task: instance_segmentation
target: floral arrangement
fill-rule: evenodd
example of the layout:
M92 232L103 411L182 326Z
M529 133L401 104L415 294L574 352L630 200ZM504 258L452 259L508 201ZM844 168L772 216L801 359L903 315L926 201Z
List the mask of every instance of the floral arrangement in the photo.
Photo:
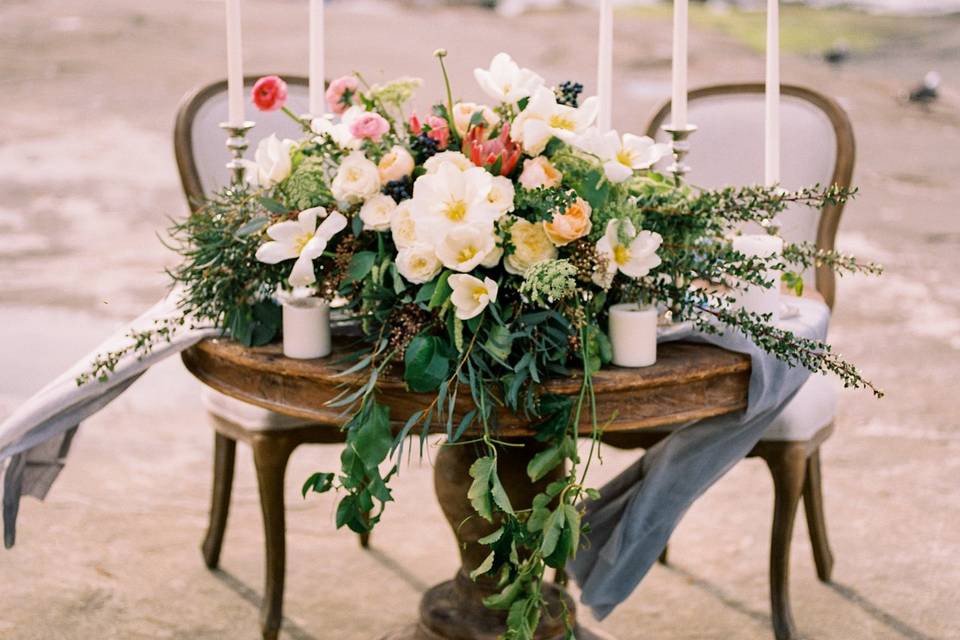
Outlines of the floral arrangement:
M670 149L648 138L594 128L597 98L580 99L583 87L570 81L553 87L502 52L474 76L491 105L455 100L444 66L445 51L437 51L447 93L428 113L410 112L407 106L422 81L410 77L371 86L358 73L332 81L326 93L331 115L308 120L286 109L286 84L273 75L255 85L252 100L262 110L283 109L304 128L302 140L264 138L246 169L248 183L229 186L172 230L184 261L170 273L184 288L182 323L197 318L213 321L245 345L275 340L279 326L276 295L311 295L338 302L363 330L359 345L351 354L350 373L367 372L366 383L331 402L348 415L341 471L314 473L303 492L339 490L336 524L363 533L379 522L408 435L425 438L431 429L445 431L447 443L471 443L484 451L471 469L470 499L478 515L499 527L483 541L491 553L473 575L498 575L503 590L485 601L490 608L508 610L508 638L532 638L544 606L542 583L546 567L563 567L580 546L582 503L597 492L583 484L595 447L585 461L577 453L578 424L589 420L596 444L602 431L593 403L592 376L611 359L611 346L604 331L607 308L618 301L661 305L675 321L691 321L701 332L739 331L784 362L838 375L847 386L875 388L826 344L801 338L736 305L736 292L746 286L780 287L764 274L776 268L799 293L802 270L825 264L841 272L878 272L880 267L805 244L787 245L782 254L762 259L734 251L729 238L742 223L758 222L775 234L774 217L793 202L818 207L850 197L848 190L819 186L794 192L764 186L699 191L651 169ZM529 509L515 509L498 478L498 407L529 418L543 447L527 468L531 483L553 478ZM391 367L400 373L411 391L430 394L433 400L411 416L394 416L377 398L377 379ZM539 382L582 372L581 392L572 398L544 394ZM83 379L107 375L119 355L106 354ZM176 327L164 326L139 339L136 351L168 336ZM468 392L474 409L454 419L455 398ZM397 434L391 420L406 420Z

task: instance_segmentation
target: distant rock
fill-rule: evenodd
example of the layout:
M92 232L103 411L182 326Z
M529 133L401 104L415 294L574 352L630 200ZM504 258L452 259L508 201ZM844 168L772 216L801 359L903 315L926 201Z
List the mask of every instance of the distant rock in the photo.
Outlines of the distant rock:
M940 74L935 71L929 71L925 76L922 83L911 91L909 95L909 101L925 105L936 101L939 96L939 88L941 80Z

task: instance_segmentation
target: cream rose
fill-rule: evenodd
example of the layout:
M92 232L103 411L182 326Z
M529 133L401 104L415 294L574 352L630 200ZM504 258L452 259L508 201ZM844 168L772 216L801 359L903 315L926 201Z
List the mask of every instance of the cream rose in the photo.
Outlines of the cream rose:
M359 215L364 224L364 229L376 231L380 232L389 230L391 226L391 218L397 206L392 197L384 194L378 194L366 200L361 209Z
M380 191L381 183L377 166L360 152L354 152L344 159L340 166L331 186L332 193L337 200L355 204L365 200L375 195Z
M437 257L432 246L425 244L414 244L399 250L396 260L397 270L405 279L414 284L422 284L430 281L438 275L442 268L441 262Z
M453 116L455 128L461 137L467 134L471 121L476 113L480 112L487 127L491 129L497 125L500 121L500 117L488 106L469 102L461 102L454 105L453 110Z
M448 163L453 165L461 171L465 171L475 166L464 154L454 151L446 151L436 154L427 159L423 166L427 174L433 174L438 172L440 167Z
M540 261L557 258L558 253L557 249L547 236L541 224L519 219L510 228L511 240L515 250L504 259L504 265L507 272L518 275L523 275L530 266Z
M592 211L591 205L581 198L577 198L563 213L554 213L552 221L543 221L543 227L546 235L555 246L559 247L564 246L575 240L588 235L592 229L591 215Z
M417 243L416 225L411 212L412 200L405 200L398 204L391 217L390 223L390 227L394 243L400 249L408 247Z
M492 302L496 302L498 291L498 286L496 282L489 278L482 280L468 274L456 274L449 277L448 282L452 289L451 300L456 310L456 317L462 320L468 320L478 315Z
M538 156L535 158L525 160L523 170L519 178L520 184L526 189L534 189L542 187L553 187L560 184L563 176L563 174L553 166L549 159L544 156Z
M378 166L380 179L383 184L410 176L414 170L415 162L413 157L407 149L398 145L394 145L381 159Z

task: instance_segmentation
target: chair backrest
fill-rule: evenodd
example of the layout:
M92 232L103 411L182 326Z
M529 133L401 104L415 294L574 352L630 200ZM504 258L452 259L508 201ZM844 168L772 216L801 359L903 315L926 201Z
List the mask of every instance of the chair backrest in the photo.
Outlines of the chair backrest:
M734 184L759 184L763 182L764 148L764 84L717 85L696 89L689 93L688 120L699 127L691 138L691 150L686 159L692 170L687 177L691 185L707 188L716 188ZM848 116L835 101L811 89L783 84L781 91L781 111L782 137L781 182L786 189L794 189L815 184L850 186L855 156L854 136ZM829 205L820 211L801 206L790 206L778 219L783 237L789 242L815 242L820 249L833 249L843 206ZM832 308L835 296L834 274L827 266L804 274L805 285L814 285ZM660 128L670 115L670 103L666 102L648 124L647 134L659 141L668 141L668 135Z
M174 147L183 189L191 208L195 210L205 198L229 183L230 175L225 166L231 156L225 145L227 133L218 125L227 119L227 82L221 80L192 91L183 98L179 107L174 130ZM279 137L298 139L303 135L300 127L281 110L269 112L258 112L247 115L257 124L247 135L249 146L246 157L251 158L260 140L274 133ZM295 113L306 113L308 109L308 81L300 76L283 76L288 85L287 106ZM245 77L245 94L249 95L257 77ZM248 103L248 111L254 108Z

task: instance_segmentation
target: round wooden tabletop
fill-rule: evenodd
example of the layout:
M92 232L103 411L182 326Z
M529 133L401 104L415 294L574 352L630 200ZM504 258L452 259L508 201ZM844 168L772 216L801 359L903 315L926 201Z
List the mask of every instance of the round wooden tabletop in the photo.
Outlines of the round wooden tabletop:
M733 412L746 406L750 367L750 358L708 345L678 342L659 345L657 363L650 367L635 369L606 367L594 376L598 419L606 432L626 431L685 422ZM284 357L279 344L250 348L225 339L209 339L185 351L182 356L187 368L205 384L230 396L283 414L306 418L331 427L340 427L343 423L342 409L328 407L326 403L343 391L343 385L358 386L367 380L364 375L342 374L351 364L342 360L346 350L339 345L330 357L313 360L295 360ZM378 384L379 400L392 408L392 419L402 424L409 415L428 406L434 396L409 392L397 373L382 376ZM528 436L534 433L527 420L502 410L496 418L500 436ZM579 392L580 376L547 382L544 389L553 393L571 395ZM457 409L460 414L472 409L469 392L459 393ZM589 412L584 412L580 429L585 435L591 432Z

